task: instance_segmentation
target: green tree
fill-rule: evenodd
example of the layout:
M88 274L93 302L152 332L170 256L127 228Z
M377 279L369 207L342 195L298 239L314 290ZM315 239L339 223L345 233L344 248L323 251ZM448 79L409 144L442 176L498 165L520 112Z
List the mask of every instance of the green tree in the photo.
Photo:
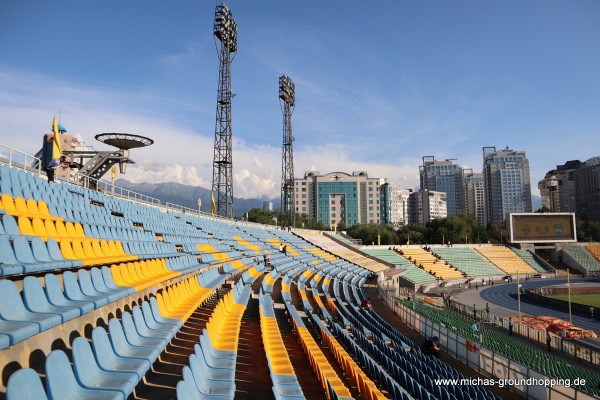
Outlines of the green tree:
M371 224L357 224L347 229L348 235L357 239L361 239L364 245L370 245L374 243L376 246L379 242L382 245L392 245L397 244L397 237L393 229L385 225Z
M586 221L581 219L577 219L576 222L577 234L577 238L579 242L593 242L600 241L600 222L596 221Z
M296 222L295 226L298 228L310 229L319 230L326 230L325 225L321 222L311 217L304 213L305 214L296 214Z
M278 220L279 212L277 211L264 211L259 208L254 208L248 211L247 216L248 221L253 222L270 225L276 225Z

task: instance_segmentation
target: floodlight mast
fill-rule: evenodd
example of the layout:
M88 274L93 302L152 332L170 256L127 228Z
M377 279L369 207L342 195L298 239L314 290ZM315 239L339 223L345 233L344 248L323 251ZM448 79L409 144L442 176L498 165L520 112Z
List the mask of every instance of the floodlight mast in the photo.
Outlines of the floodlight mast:
M294 188L293 146L294 138L292 134L291 116L295 106L295 86L291 79L286 75L282 75L279 79L279 97L282 108L283 116L283 136L282 159L281 207L282 222L282 226L295 226Z
M232 167L232 140L231 117L231 101L234 96L231 90L231 63L233 59L232 54L237 51L237 22L233 19L232 14L226 4L216 5L213 33L220 63L215 133L213 168L212 192L214 196L217 215L233 218L233 190Z

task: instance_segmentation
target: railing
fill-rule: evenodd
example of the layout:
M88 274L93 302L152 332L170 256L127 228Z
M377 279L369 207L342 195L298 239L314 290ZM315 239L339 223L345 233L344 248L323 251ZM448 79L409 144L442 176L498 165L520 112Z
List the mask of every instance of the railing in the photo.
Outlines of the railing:
M484 343L478 352L467 351L467 338L461 336L442 325L427 318L396 300L395 292L386 290L378 285L378 294L385 304L409 326L421 334L428 337L435 336L439 337L445 351L457 358L484 375L492 377L503 382L514 391L536 400L569 399L577 400L592 399L595 397L574 388L557 385L550 387L531 385L510 385L510 379L514 381L531 378L542 379L552 379L532 369L505 356L486 348ZM524 325L514 323L514 332L527 337L528 332L532 333L532 339L537 340L537 333L533 334L533 329ZM571 347L574 355L578 344L562 341L558 338L553 338L552 346L563 345L566 353ZM508 319L495 316L490 323L505 327L508 331ZM590 361L599 366L600 360L597 355L588 357ZM479 315L486 310L479 310Z
M10 166L18 167L28 171L36 173L39 175L41 174L41 160L37 157L19 151L7 146L0 144L0 160L1 160Z

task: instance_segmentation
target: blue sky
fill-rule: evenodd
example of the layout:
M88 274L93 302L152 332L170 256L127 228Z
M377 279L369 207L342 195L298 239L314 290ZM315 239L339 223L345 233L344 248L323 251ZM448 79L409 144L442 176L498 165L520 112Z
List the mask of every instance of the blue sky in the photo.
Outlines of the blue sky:
M479 0L363 1L306 1L296 2L234 0L227 3L238 23L238 51L232 63L233 119L234 196L279 195L281 174L282 115L278 97L278 77L286 73L296 84L296 106L293 117L295 175L300 178L306 170L349 172L362 170L406 187L418 187L418 169L422 156L434 155L436 159L457 158L459 164L481 172L483 145L527 151L533 188L548 170L571 159L585 160L600 155L600 3L596 0L505 0L492 2ZM153 137L155 145L131 152L136 164L129 167L124 178L138 182L174 181L211 187L218 62L212 31L216 2L199 1L115 0L94 1L68 0L0 1L0 143L34 154L41 146L41 134L49 133L53 115L60 115L62 125L98 150L106 147L93 139L101 132L126 132Z

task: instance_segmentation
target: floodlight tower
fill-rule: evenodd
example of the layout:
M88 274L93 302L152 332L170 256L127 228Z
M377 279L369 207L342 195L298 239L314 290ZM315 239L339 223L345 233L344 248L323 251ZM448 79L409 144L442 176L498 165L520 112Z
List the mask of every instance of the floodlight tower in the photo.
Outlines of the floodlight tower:
M231 118L231 100L234 96L231 90L231 63L233 59L232 54L237 51L237 22L233 19L232 14L226 4L216 5L213 33L220 63L217 105L214 150L212 191L215 203L216 214L231 218L233 217L233 191L232 168L232 141ZM220 45L216 42L218 38Z
M281 209L282 217L282 226L294 226L295 220L294 191L293 143L294 139L292 133L291 116L295 106L295 86L291 79L286 75L282 75L279 79L279 97L283 115L283 136L282 159Z

